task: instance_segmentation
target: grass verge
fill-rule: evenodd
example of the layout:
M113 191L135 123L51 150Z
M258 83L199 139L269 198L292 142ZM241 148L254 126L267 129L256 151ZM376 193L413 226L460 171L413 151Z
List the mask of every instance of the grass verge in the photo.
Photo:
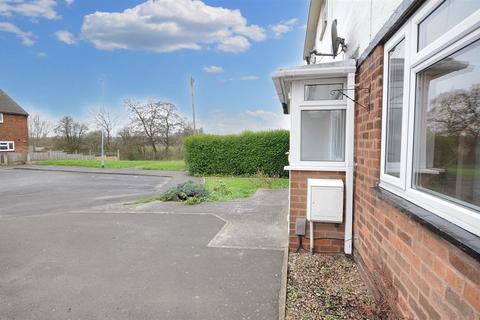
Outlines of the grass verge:
M151 161L123 160L118 161L105 161L105 168L111 169L134 168L145 170L168 170L181 171L185 170L185 164L183 160L173 161ZM88 167L98 168L101 166L101 162L96 160L45 160L34 163L38 165L63 166L67 166Z
M206 201L223 201L249 197L253 195L259 188L276 189L281 189L288 188L289 181L285 178L251 177L253 178L235 177L205 177L205 186L209 191L209 195Z
M283 189L288 188L289 182L288 178L272 178L260 176L251 178L239 177L205 177L205 186L207 189L209 194L207 198L190 198L185 201L186 204L194 204L202 202L224 201L250 197L260 188L273 189ZM156 201L161 201L162 196L155 196L147 199L140 199L126 204L129 205L133 205L144 204Z

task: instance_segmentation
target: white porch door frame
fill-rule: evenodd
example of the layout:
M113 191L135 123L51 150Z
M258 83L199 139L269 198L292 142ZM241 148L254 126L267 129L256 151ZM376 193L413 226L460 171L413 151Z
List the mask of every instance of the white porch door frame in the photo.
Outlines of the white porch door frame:
M281 70L273 75L273 80L277 87L282 89L279 93L288 98L291 117L290 144L290 156L291 164L285 169L292 170L321 171L345 171L345 221L344 252L347 254L352 254L353 246L352 240L353 234L353 188L354 154L355 110L355 102L344 97L344 101L325 101L324 103L316 101L308 102L304 102L303 86L297 85L306 81L317 80L323 83L328 82L329 79L343 79L346 85L344 93L355 100L355 74L356 70L354 61L348 61L348 67L343 66L339 67L326 63L324 67L320 65L312 65L311 68L301 67ZM331 106L331 109L339 109L340 103L346 111L345 142L345 162L323 162L319 161L314 163L306 161L301 161L300 152L301 137L300 118L300 107L307 105L325 107Z

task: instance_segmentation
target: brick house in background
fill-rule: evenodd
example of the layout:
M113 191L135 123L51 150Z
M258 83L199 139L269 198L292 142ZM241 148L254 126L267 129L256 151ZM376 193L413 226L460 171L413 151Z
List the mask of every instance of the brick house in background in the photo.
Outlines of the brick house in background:
M353 256L376 289L384 294L397 312L406 318L423 319L480 319L480 0L373 0L355 1L311 0L303 55L306 65L281 69L273 74L273 80L285 114L290 114L291 124L289 166L290 176L289 216L290 248L297 248L296 223L309 216L305 238L310 241L311 250L317 252L344 252ZM333 207L331 184L332 179L344 186L339 205L341 215L332 220L329 214Z
M24 153L28 152L28 113L22 108L3 91L0 88L0 153L5 152L9 152Z

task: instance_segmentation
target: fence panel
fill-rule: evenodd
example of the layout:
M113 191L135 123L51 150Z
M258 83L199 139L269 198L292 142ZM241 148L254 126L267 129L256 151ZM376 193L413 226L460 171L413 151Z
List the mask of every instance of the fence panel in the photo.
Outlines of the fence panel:
M56 160L95 160L95 156L93 155L73 154L69 154L62 151L50 151L46 152L33 152L29 153L29 157L30 161Z

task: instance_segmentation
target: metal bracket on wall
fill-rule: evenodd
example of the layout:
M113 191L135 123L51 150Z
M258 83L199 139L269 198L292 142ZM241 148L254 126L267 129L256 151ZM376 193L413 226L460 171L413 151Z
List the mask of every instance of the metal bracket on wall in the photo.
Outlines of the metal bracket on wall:
M371 111L371 87L369 84L369 87L344 89L335 89L330 91L331 96L332 95L335 95L336 93L340 93L341 95L345 97L364 108L369 112ZM364 105L347 95L344 91L349 91L351 90L356 90L361 91L359 90L364 90L368 92L368 102L367 106Z

